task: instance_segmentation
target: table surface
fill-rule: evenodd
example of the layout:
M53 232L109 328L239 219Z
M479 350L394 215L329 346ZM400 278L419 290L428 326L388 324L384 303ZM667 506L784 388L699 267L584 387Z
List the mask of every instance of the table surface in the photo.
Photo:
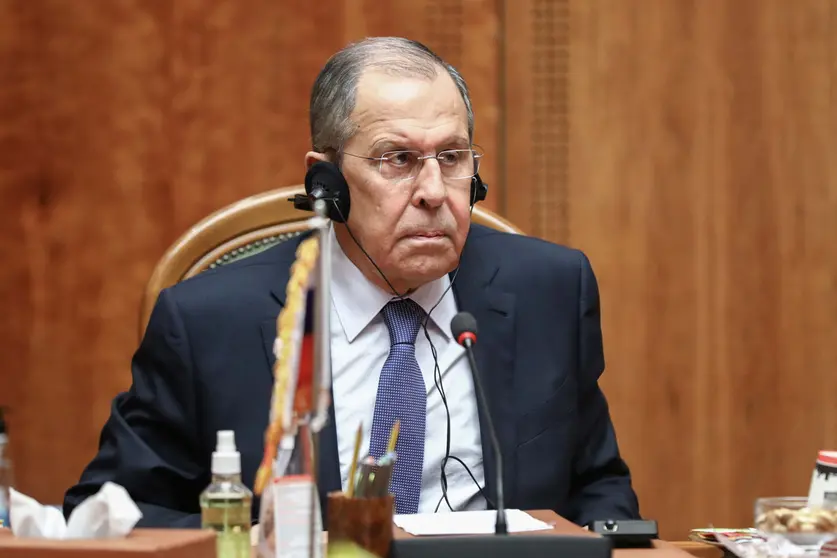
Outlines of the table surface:
M654 541L654 547L649 549L614 549L613 556L619 558L719 558L724 554L713 546L695 542L676 542ZM206 538L206 533L194 530L165 530L161 531L141 529L131 535L131 541L125 541L105 543L124 550L131 546L135 550L154 550L171 545L176 546L190 539ZM557 535L598 536L559 516L551 510L534 510L526 512L551 526L550 530L531 532L525 534L542 536ZM14 540L8 529L0 529L0 547L7 548L34 545L45 551L62 547L86 545L83 541L70 542L66 541L34 541ZM394 538L410 538L413 536L394 525ZM257 540L257 532L258 526L254 526L253 540ZM323 542L327 541L327 533L324 533ZM99 540L94 546L105 542Z
M214 558L216 543L212 532L195 529L186 530L166 529L136 529L125 538L120 539L74 540L58 540L23 538L13 537L9 529L0 529L0 557L7 558L91 558L140 558L144 557L165 558Z

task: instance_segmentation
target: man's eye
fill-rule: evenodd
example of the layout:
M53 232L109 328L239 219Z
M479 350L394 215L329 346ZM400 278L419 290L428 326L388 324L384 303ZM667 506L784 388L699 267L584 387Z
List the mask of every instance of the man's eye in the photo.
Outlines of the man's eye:
M395 165L400 166L404 166L409 164L412 159L412 155L409 153L403 152L405 153L394 153L388 156L388 162Z
M439 153L438 157L440 163L448 165L455 164L459 161L459 152L448 151L450 152L445 152Z

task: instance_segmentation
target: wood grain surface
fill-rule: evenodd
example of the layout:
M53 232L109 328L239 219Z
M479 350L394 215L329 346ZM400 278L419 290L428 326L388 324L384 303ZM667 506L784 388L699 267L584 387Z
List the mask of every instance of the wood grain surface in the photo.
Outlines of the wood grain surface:
M301 181L308 140L307 107L311 83L327 57L349 41L372 35L406 35L426 42L460 69L470 84L477 116L475 140L488 152L481 174L491 187L487 204L531 234L581 248L589 254L600 281L607 366L604 382L623 450L632 467L644 514L659 519L663 538L683 539L692 526L748 526L756 496L805 494L816 450L837 444L837 250L837 164L831 159L837 140L837 0L421 0L317 2L260 0L0 0L0 350L0 404L8 406L19 489L44 501L57 502L92 455L113 394L127 387L142 288L163 249L199 218L243 196Z
M647 1L574 3L570 77L569 242L587 251L600 279L608 372L604 381L623 448L634 471L644 513L661 520L666 538L684 538L691 527L752 525L754 499L768 495L806 495L817 450L837 445L837 343L837 250L837 165L831 159L837 139L834 62L837 2L826 0L787 3L780 0Z

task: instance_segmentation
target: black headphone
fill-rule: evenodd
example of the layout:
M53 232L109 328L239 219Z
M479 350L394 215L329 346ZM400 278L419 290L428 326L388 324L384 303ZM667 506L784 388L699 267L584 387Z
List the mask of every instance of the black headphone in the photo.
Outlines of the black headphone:
M333 162L318 161L309 168L305 177L305 186L306 194L298 194L287 200L294 202L294 208L313 212L314 203L321 199L331 203L327 204L327 217L335 222L341 223L348 219L351 203L348 184L339 168ZM478 173L472 178L471 191L471 207L486 198L488 187L481 179Z

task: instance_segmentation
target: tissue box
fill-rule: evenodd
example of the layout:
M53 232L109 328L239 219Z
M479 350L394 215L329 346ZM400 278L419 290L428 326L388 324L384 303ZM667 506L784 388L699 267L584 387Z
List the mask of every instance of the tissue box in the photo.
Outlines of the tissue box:
M7 558L214 558L216 551L216 537L214 532L208 530L142 529L135 529L125 538L115 539L67 540L52 540L14 537L9 529L0 529L0 557Z

